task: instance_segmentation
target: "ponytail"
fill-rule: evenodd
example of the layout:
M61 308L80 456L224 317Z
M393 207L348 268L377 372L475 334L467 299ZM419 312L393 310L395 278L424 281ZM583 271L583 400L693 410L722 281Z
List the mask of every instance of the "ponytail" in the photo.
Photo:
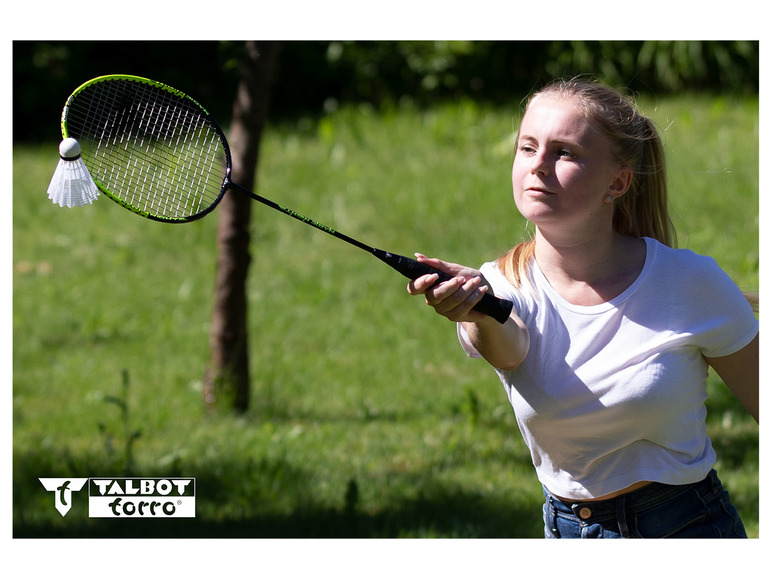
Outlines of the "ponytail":
M676 233L668 212L666 169L664 150L661 140L651 120L636 112L637 121L641 126L640 137L633 137L639 142L635 143L641 150L640 161L634 167L633 179L629 190L615 201L613 220L613 229L618 233L638 237L650 237L670 247L676 247Z
M535 242L533 238L520 243L498 258L497 262L497 266L507 279L515 288L521 288L527 281L526 271L528 262L532 259L535 253Z

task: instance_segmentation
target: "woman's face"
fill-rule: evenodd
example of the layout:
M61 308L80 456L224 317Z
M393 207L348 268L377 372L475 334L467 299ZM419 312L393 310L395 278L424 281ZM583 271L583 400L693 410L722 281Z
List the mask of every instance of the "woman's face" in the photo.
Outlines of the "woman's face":
M522 215L541 229L558 226L565 234L573 227L596 228L600 226L611 227L612 205L606 197L616 198L619 194L620 183L618 179L621 168L613 161L608 143L581 112L573 101L558 96L540 95L531 102L520 124L512 173L513 193L516 206Z

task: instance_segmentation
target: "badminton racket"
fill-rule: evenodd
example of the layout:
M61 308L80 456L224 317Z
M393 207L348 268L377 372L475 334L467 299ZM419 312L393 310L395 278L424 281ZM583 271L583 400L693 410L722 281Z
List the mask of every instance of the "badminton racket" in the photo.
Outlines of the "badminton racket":
M446 274L410 258L372 247L259 195L231 181L231 158L229 146L222 130L205 108L188 95L163 83L131 75L108 75L95 78L79 86L66 101L61 118L62 137L76 139L80 145L82 159L100 191L119 204L137 214L153 220L170 223L190 222L202 218L214 209L228 189L238 190L265 205L370 253L409 279L435 273L439 275L438 283L452 278ZM474 308L503 323L508 319L513 303L486 293Z

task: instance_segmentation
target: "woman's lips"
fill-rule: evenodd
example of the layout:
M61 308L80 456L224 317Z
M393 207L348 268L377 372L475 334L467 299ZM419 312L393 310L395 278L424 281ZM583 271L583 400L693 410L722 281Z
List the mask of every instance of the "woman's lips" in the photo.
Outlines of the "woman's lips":
M530 187L525 189L525 193L530 196L535 197L542 197L551 196L555 194L546 189L539 187Z

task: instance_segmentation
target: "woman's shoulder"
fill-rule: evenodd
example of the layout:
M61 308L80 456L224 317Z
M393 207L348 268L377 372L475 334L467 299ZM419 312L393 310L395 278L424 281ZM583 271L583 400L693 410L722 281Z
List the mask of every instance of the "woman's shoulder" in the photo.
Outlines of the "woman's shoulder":
M668 287L677 291L671 293L675 296L700 296L704 298L711 296L724 300L733 295L737 297L738 303L745 303L746 299L736 284L712 256L701 254L690 249L682 248L671 248L653 240L647 240L647 244L653 256L652 273L650 280L661 287Z
M719 266L714 258L710 256L698 253L691 249L685 248L677 248L671 247L651 238L645 238L647 245L647 254L650 254L652 262L656 267L661 268L675 269L684 273L691 273L695 271L701 271L720 270Z

